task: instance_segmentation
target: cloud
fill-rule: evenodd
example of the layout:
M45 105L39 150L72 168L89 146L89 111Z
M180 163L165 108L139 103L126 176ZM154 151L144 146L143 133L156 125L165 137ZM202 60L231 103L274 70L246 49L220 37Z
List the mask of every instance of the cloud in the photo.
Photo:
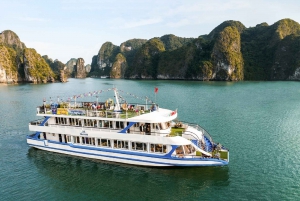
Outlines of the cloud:
M160 23L163 20L160 18L153 18L151 19L144 19L136 21L133 21L125 23L122 27L125 28L133 28L143 26L154 24Z
M43 18L39 18L27 17L23 17L25 18L20 18L20 20L24 21L39 22L45 22L50 20L48 20Z
M190 20L186 19L182 19L184 20L180 20L177 22L173 22L167 23L167 26L172 27L179 27L183 26L188 25L191 23Z
M115 29L128 29L133 28L150 25L157 24L163 21L162 20L161 18L153 18L137 20L128 20L130 19L125 20L122 18L113 18L115 19L111 19L109 24L112 25L110 28Z

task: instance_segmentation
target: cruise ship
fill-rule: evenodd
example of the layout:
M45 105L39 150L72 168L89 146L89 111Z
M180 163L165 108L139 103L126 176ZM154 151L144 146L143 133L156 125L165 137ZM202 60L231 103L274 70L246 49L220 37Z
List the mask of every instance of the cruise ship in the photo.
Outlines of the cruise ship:
M76 96L70 100L63 102L47 103L45 99L42 105L37 107L36 113L39 119L29 123L29 130L33 133L27 136L27 142L29 146L42 150L104 161L128 164L142 166L154 166L158 167L169 166L224 166L229 164L229 150L219 143L214 142L212 138L205 129L196 124L187 123L179 120L177 109L170 109L160 108L158 104L154 103L128 103L119 95L120 91L116 88L107 89L114 95L114 99L109 98L104 102L78 102ZM103 91L93 92L93 94Z

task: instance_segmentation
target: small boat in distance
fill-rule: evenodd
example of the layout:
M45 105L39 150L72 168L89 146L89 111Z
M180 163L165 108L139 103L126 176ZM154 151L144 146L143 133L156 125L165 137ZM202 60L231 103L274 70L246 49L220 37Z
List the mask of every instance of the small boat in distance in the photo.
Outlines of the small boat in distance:
M146 103L127 103L120 94L121 90L114 88L105 91L113 91L115 100L110 98L103 102L98 102L98 97L96 102L78 102L77 99L81 96L74 96L73 101L69 100L65 102L48 103L44 100L43 105L37 107L37 116L43 118L29 123L29 130L35 132L27 136L27 142L29 146L48 151L70 155L121 163L144 166L221 166L228 165L229 161L229 150L220 144L215 143L207 131L198 125L183 122L178 120L178 111L161 108L155 103L147 104L147 98ZM91 92L91 94L103 93L103 90Z
M101 79L107 79L111 77L109 76L103 75L105 76L100 76Z

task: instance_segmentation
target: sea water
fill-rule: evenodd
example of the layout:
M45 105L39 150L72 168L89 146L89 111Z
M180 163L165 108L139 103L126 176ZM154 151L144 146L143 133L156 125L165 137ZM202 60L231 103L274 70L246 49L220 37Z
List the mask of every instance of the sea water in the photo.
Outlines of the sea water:
M152 81L130 80L96 79L88 78L86 79L69 79L68 83L0 85L0 200L163 200L300 200L300 82L205 82L183 81ZM36 106L42 105L44 98L46 102L71 99L75 96L85 96L86 100L103 102L113 95L111 91L99 93L91 96L85 93L109 89L116 87L122 91L124 99L142 99L148 95L148 102L156 102L162 107L177 110L180 120L198 124L205 128L211 135L215 142L219 142L230 149L230 162L228 166L220 167L168 168L160 168L140 167L86 159L48 152L31 148L26 143L26 135L30 133L28 129L28 122L36 119ZM158 87L158 93L154 93L154 87Z

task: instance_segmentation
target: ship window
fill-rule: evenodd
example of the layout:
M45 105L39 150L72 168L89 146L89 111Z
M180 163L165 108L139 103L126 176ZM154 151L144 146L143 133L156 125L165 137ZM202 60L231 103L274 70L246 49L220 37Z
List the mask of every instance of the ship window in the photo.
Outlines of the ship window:
M195 152L195 148L191 145L184 145L183 148L184 146L184 150L186 154L190 154L194 152Z
M128 141L114 140L114 148L124 149L128 149Z
M176 154L184 154L184 151L182 146L178 146L176 149Z
M67 119L65 118L60 117L56 117L55 120L56 124L66 125L67 123Z
M150 152L161 153L166 153L167 152L166 145L158 144L152 144L150 145L151 149L150 147Z
M147 144L146 143L136 142L132 142L132 150L143 151L147 151Z
M90 119L88 120L89 124L88 122L89 126L94 127L94 120Z
M111 147L111 141L108 139L101 139L101 145L99 146L107 147Z
M82 144L91 145L95 145L95 139L93 138L85 137L81 137L82 141Z
M67 138L67 142L71 142L71 136L68 135Z
M89 119L84 119L84 126L88 127L92 127L93 125L93 120Z

